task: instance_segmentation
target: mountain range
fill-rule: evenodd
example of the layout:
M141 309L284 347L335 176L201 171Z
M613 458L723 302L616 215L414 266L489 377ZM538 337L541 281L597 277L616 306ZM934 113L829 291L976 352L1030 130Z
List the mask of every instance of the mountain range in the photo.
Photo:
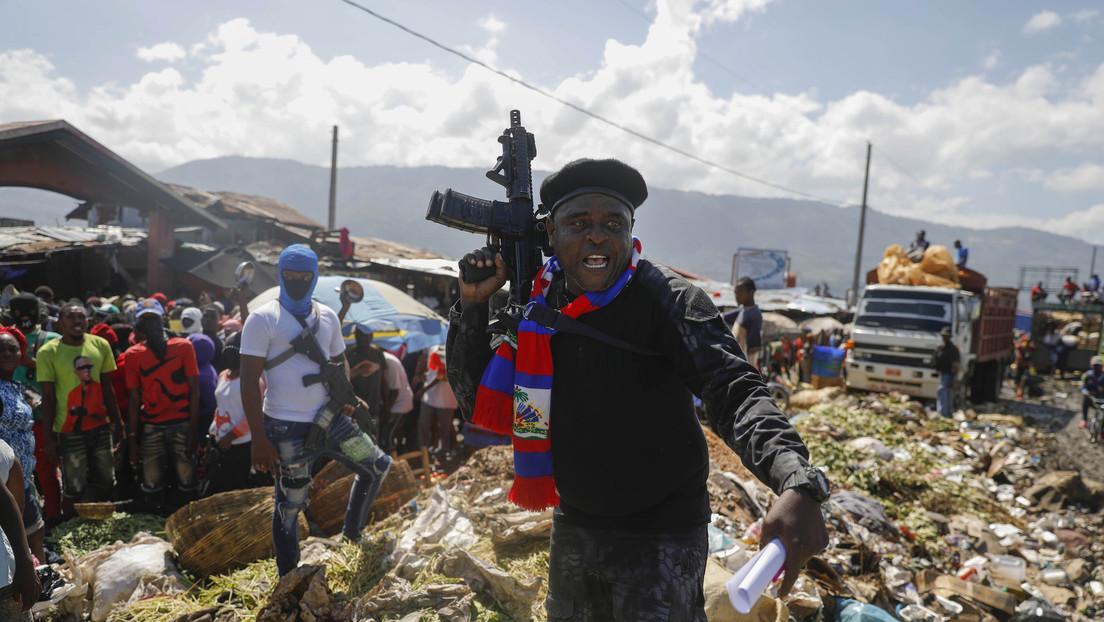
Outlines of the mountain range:
M800 287L827 282L836 295L842 295L851 286L861 208L854 206L842 208L814 201L777 198L755 198L651 188L648 200L637 211L634 232L642 241L645 257L719 281L729 281L734 253L740 248L786 249ZM482 236L450 229L424 219L431 192L448 188L480 198L505 200L504 189L486 178L482 169L374 166L338 168L336 225L348 227L353 234L398 241L456 258L483 244ZM925 229L928 241L950 247L957 238L970 250L969 266L988 276L991 285L1019 286L1022 266L1077 267L1080 280L1088 280L1093 246L1070 237L1019 227L980 229L960 228L926 220L920 211L912 219L878 212L874 207L868 209L861 265L863 273L876 266L888 244L908 246L918 229ZM282 201L323 224L327 222L330 169L292 161L234 156L191 162L156 173L158 180L214 191L224 190L269 197ZM36 192L31 200L42 203L29 210L26 196L0 194L0 216L25 217L34 212L37 224L52 224L74 205L71 199ZM534 171L534 183L537 188L548 172Z

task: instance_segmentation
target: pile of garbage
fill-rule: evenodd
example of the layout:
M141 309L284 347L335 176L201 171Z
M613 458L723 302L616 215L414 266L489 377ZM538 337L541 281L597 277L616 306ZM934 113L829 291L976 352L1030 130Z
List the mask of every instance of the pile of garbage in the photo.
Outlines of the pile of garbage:
M747 471L724 442L706 428L711 464L708 486L715 514L710 529L711 556L706 577L707 612L711 621L876 621L1087 620L1104 618L1104 541L1100 537L1104 485L1059 468L1053 433L995 405L958 412L953 420L935 417L919 403L898 395L851 396L836 387L794 394L792 420L809 447L814 464L825 466L835 488L824 508L830 536L829 548L811 561L789 596L779 600L768 591L747 615L734 611L724 582L758 551L758 526L776 497ZM452 622L543 619L551 514L521 511L506 500L513 474L510 448L494 447L478 450L461 469L370 526L358 543L313 536L303 542L303 565L278 581L273 560L265 559L224 575L197 577L176 568L170 543L145 533L67 560L57 571L74 589L39 620L174 620L185 622L332 620L439 620Z

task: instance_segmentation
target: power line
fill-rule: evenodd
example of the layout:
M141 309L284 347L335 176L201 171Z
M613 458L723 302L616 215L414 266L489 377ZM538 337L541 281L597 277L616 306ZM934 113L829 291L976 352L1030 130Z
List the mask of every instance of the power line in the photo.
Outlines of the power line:
M783 192L839 206L848 205L843 202L787 187L754 177L673 146L613 121L508 74L486 63L428 37L374 11L352 0L341 1L397 28L438 48L494 73L521 86L614 128L657 146L710 167L758 184L764 185Z
M896 162L891 156L882 149L878 148L877 150L894 168L914 181L924 190L928 192L946 203L947 199L929 188L919 179L901 165Z
M735 78L749 86L757 92L764 94L765 90L744 77L729 67L714 58L699 47L697 51L698 55L708 61ZM649 16L624 0L617 0L617 2L650 24L653 20Z

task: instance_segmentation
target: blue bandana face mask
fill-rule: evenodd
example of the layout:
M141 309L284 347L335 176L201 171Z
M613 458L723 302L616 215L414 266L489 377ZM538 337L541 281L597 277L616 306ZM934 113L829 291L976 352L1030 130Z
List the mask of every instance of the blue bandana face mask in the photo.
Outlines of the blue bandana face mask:
M280 288L280 294L279 298L281 305L293 314L303 316L309 314L312 302L311 297L318 279L318 259L313 250L303 244L295 244L284 249L280 256L278 264L278 272ZM284 270L312 272L315 276L305 287L296 283L285 282L283 275Z

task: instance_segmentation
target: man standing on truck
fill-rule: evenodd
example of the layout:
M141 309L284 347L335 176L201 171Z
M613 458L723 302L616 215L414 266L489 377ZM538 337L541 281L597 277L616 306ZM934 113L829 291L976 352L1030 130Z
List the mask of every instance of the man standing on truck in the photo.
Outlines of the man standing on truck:
M954 400L954 392L958 383L957 379L960 362L960 353L958 349L951 341L952 332L950 326L946 326L941 329L942 344L936 348L933 358L933 367L940 375L940 386L937 393L937 410L943 417L950 418L953 412Z
M955 263L958 268L965 268L969 253L967 248L963 246L960 240L955 240L954 244L955 254Z

